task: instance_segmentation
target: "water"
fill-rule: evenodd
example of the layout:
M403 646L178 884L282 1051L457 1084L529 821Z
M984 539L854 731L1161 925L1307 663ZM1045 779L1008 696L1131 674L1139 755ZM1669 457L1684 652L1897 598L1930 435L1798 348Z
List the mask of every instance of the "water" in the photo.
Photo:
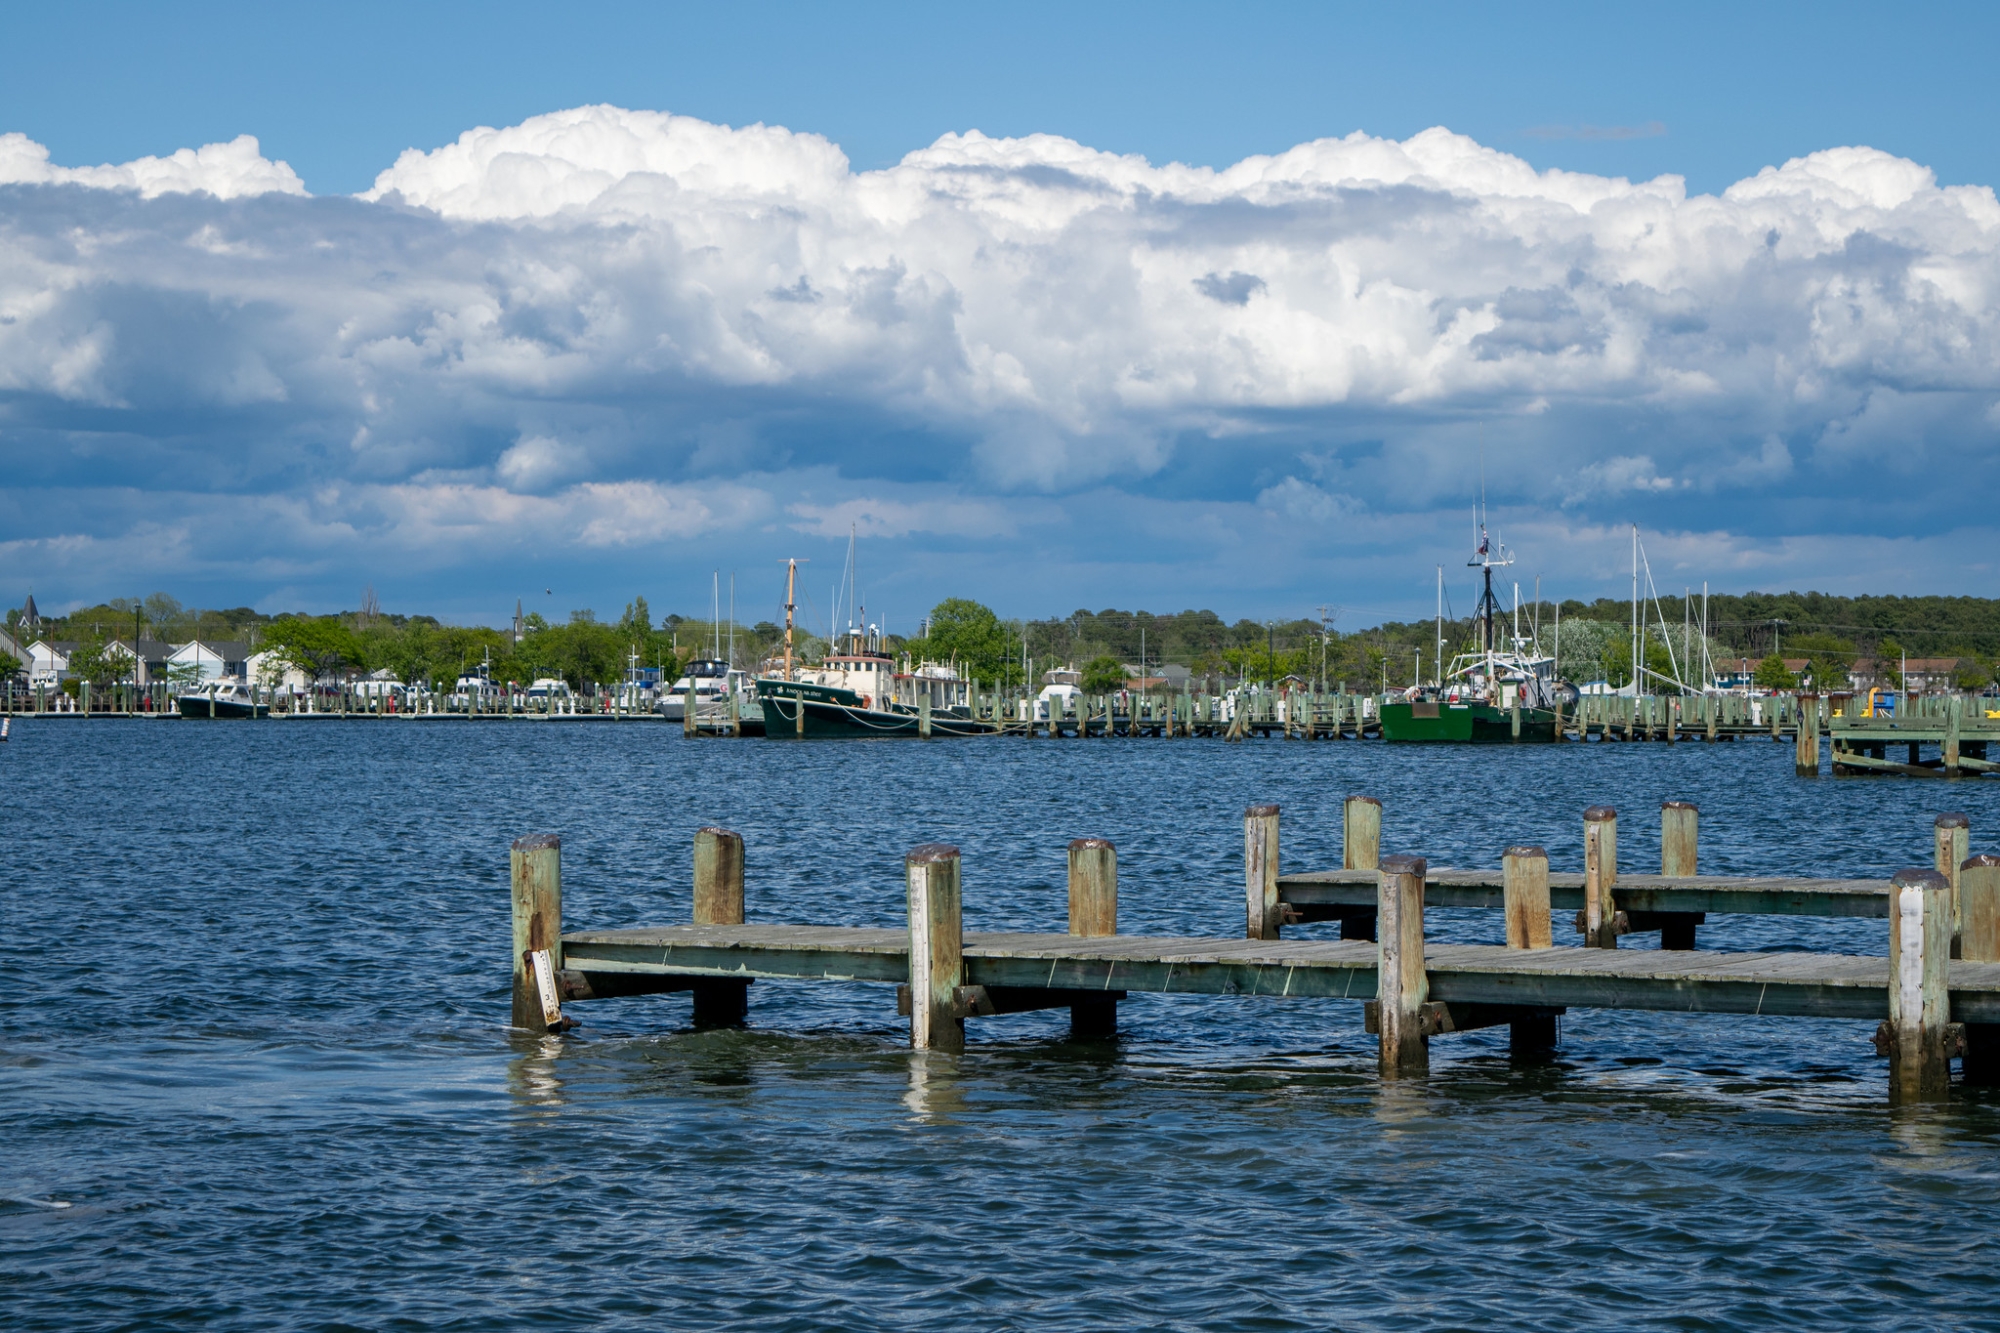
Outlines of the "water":
M1554 746L1481 756L1496 782L1473 782L1462 751L1278 742L692 742L657 726L83 722L18 724L0 762L12 830L0 895L0 1307L22 1328L417 1328L1096 1329L2000 1327L2000 1290L1987 1239L2000 1229L2000 1100L1961 1091L1950 1106L1890 1112L1867 1024L1573 1011L1554 1065L1510 1065L1503 1029L1437 1040L1426 1083L1383 1087L1358 1004L1134 996L1115 1045L1072 1044L1054 1013L978 1021L964 1058L912 1055L890 989L758 982L746 1032L692 1032L685 995L577 1006L579 1034L534 1040L508 1033L506 843L525 831L562 832L569 925L661 924L686 919L692 830L720 822L746 835L752 920L900 925L902 851L934 839L964 848L967 928L1062 928L1066 840L1104 834L1119 845L1122 930L1240 935L1242 806L1281 801L1287 868L1338 864L1341 796L1363 790L1385 800L1384 849L1489 866L1508 842L1542 841L1559 869L1579 868L1583 807L1619 805L1623 864L1656 867L1659 799L1701 802L1703 869L1864 875L1928 861L1931 814L1967 809L1977 850L2000 833L2000 784L1794 778L1789 745ZM1885 950L1886 923L1718 917L1701 931L1705 947ZM1496 941L1497 913L1434 913L1433 938Z

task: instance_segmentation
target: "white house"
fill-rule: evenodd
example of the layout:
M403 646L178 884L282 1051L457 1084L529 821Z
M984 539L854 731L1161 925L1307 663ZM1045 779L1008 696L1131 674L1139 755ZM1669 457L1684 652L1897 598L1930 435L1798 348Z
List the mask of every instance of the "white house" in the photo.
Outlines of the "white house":
M79 645L73 642L57 642L38 639L28 646L28 675L31 686L58 687L69 677L70 656Z
M244 664L249 682L260 687L297 695L306 694L310 689L312 682L308 674L296 666L279 650L272 649L254 653L246 659Z
M169 671L181 671L191 666L199 669L199 681L206 682L226 677L244 680L249 656L248 646L240 641L218 641L213 644L192 640L177 647L167 660Z

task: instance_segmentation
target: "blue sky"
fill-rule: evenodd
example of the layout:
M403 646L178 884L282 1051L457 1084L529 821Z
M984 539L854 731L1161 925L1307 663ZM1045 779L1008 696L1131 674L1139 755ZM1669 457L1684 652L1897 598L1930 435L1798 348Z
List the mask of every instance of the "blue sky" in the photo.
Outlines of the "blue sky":
M9 6L1 80L0 250L0 597L58 606L161 588L202 603L338 609L372 583L388 607L495 621L532 592L550 607L699 609L713 569L735 570L746 610L774 600L780 557L809 555L831 575L850 522L863 529L863 589L894 629L943 595L974 595L1013 615L1130 604L1262 616L1341 604L1344 624L1425 613L1436 563L1461 572L1482 456L1496 524L1555 595L1615 593L1636 521L1662 584L1990 593L1991 459L2000 421L1994 80L1983 66L2000 33L1991 7L1731 6L868 6L373 6Z

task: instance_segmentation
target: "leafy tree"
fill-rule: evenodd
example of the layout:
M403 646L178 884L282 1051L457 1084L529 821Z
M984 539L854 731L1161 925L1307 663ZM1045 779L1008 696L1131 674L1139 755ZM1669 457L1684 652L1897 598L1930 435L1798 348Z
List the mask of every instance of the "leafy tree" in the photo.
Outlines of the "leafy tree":
M938 604L930 613L928 635L910 641L908 648L917 658L957 663L963 675L987 680L997 680L1010 662L1013 640L1008 630L991 609L976 601L953 597Z
M265 649L278 651L293 665L316 681L328 679L348 670L364 668L367 660L361 642L354 632L337 617L285 617L275 621L264 631Z
M1992 683L1993 677L1983 665L1973 658L1962 658L1954 673L1954 683L1960 691L1977 691Z
M1117 657L1109 655L1101 655L1087 663L1081 674L1081 689L1087 694L1108 694L1124 688L1128 678L1123 665Z
M1787 639L1785 647L1794 654L1808 658L1807 672L1814 688L1823 691L1844 689L1848 686L1850 671L1858 650L1853 642L1828 633L1815 632L1795 635Z
M1797 682L1780 657L1774 653L1761 660L1755 670L1752 682L1760 688L1779 690L1795 688Z

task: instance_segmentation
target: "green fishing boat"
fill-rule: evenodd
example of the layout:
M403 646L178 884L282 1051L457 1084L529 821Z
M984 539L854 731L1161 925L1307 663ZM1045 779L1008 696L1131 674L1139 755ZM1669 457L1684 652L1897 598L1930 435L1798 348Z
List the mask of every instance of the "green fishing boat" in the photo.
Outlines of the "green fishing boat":
M1379 709L1383 738L1397 742L1521 743L1555 741L1556 713L1551 709L1528 707L1501 708L1479 701L1455 702L1442 698L1382 704Z
M1481 515L1475 515L1478 547L1470 566L1482 569L1484 584L1475 619L1480 647L1475 652L1458 655L1433 683L1413 685L1400 699L1383 702L1379 708L1381 734L1386 741L1488 744L1541 743L1557 741L1559 709L1575 702L1576 690L1556 677L1554 657L1541 654L1534 638L1520 633L1518 584L1511 648L1496 644L1500 609L1493 590L1492 568L1513 563L1503 546L1496 552ZM1440 582L1438 661L1442 661L1442 591Z

